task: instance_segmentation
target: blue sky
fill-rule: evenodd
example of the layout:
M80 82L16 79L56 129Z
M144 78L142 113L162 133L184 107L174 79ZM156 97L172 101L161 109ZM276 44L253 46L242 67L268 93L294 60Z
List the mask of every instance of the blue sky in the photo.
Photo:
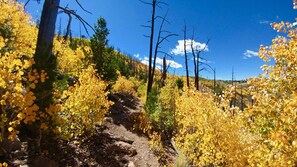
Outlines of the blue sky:
M294 22L297 15L297 11L293 9L293 5L292 0L162 0L169 5L157 9L157 14L162 16L168 11L168 21L171 23L165 25L165 29L180 36L170 38L168 42L163 43L162 47L162 51L172 54L172 56L170 72L179 75L185 75L184 55L178 54L178 41L183 39L183 31L184 23L187 23L188 34L189 40L192 34L193 28L195 29L195 41L198 46L202 46L209 39L208 51L204 52L202 55L212 67L216 68L218 79L231 79L232 69L234 67L235 79L245 79L252 76L256 76L263 71L259 68L264 62L256 56L260 45L270 45L272 39L278 34L270 27L270 23L284 21ZM147 25L151 14L151 7L136 0L80 0L81 4L93 14L88 14L78 7L74 0L62 0L60 5L65 7L68 3L68 7L75 10L89 23L93 26L100 16L106 19L107 25L110 30L109 41L109 45L123 52L132 56L136 56L140 61L145 62L149 51L149 39L143 36L149 34L149 29L145 28L140 25ZM27 10L35 19L41 16L42 3L38 5L34 0L27 5ZM75 18L72 27L74 37L79 35L79 23ZM67 16L60 14L57 20L57 26L61 17L62 27L65 27L67 23ZM200 76L211 79L212 73L205 71ZM193 62L190 56L189 63L190 74L193 75ZM82 34L86 35L85 31L82 28ZM157 57L162 58L162 53ZM92 36L92 31L89 32Z

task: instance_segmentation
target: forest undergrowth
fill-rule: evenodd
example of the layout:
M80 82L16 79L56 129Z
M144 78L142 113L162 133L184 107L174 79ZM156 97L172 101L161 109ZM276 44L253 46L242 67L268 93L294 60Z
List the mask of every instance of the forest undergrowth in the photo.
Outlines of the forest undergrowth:
M37 40L38 29L36 24L24 10L24 6L13 0L0 0L0 132L0 166L38 165L65 166L85 165L90 166L141 166L145 165L188 166L268 166L286 167L297 165L297 137L296 133L297 109L296 75L297 71L297 29L289 22L272 23L272 28L280 33L269 46L260 46L258 55L263 61L263 74L247 80L245 91L248 97L240 107L237 102L238 89L228 83L219 94L210 87L205 86L205 91L198 91L183 84L184 77L169 75L165 78L158 70L151 90L147 95L147 66L140 63L108 46L106 21L102 18L98 19L94 34L91 39L79 38L65 39L59 34L55 35L51 56L55 60L53 69L40 69L35 52ZM43 91L42 85L50 85L51 92ZM130 136L121 136L121 132Z

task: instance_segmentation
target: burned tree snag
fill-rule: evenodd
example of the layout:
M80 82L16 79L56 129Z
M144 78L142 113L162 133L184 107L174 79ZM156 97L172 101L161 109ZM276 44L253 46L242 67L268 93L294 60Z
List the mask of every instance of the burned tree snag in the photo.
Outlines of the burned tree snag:
M40 109L43 110L49 106L51 102L53 85L53 81L55 80L55 76L53 72L56 67L56 58L52 54L53 42L55 30L56 20L58 12L57 6L59 6L60 0L45 0L42 12L41 20L39 28L38 36L35 54L34 58L35 62L33 67L39 71L43 70L47 73L48 79L45 83L38 83L34 91L36 98L36 102Z
M186 72L187 86L189 88L190 88L189 77L188 62L187 51L186 46L187 48L187 39L186 41L187 35L187 28L185 23L184 28L184 52L185 60Z

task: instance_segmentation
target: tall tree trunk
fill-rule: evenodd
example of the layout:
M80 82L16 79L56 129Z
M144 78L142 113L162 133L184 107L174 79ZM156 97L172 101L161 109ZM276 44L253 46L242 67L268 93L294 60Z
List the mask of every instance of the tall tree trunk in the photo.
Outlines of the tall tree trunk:
M165 82L167 75L167 67L166 62L166 58L164 55L163 60L163 67L162 80L162 86L165 86Z
M237 101L236 97L237 99L237 91L236 93L237 86L235 81L234 83L234 108L236 105Z
M147 95L151 92L152 87L153 83L152 70L152 64L153 48L154 31L155 25L155 15L156 1L158 0L153 0L152 4L152 8L151 25L151 30L150 41L149 58L149 63L148 78Z
M56 21L58 10L57 6L59 6L60 0L45 0L42 12L38 35L36 50L34 58L35 62L34 68L39 72L43 69L47 74L48 78L45 83L39 82L34 90L36 98L36 102L42 112L51 104L52 95L53 83L55 79L54 69L56 69L56 58L52 55L53 41L54 38Z
M243 92L243 85L241 85L241 108L242 112L244 109L244 105Z
M198 77L199 65L197 68L197 63L199 63L198 61L196 62L197 57L196 56L195 50L193 45L194 39L194 30L193 32L191 42L191 47L193 58L194 68L195 86L196 90L199 90Z
M187 87L190 88L189 78L188 63L187 53L186 46L187 46L186 39L186 34L187 32L186 25L185 23L184 30L184 49L185 59L186 73L187 83Z
M64 38L65 42L67 40L70 33L71 33L71 28L70 30L72 19L72 17L70 13L65 13L68 15L69 19L67 25L66 32Z
M197 90L199 90L199 85L200 79L199 81L200 69L200 51L199 51L196 57L197 58L196 62L197 68L197 72L196 79L197 81L196 80L197 84Z
M216 70L215 67L213 71L214 73L214 84L213 82L214 86L213 84L214 89L213 87L214 91L214 95L216 92Z

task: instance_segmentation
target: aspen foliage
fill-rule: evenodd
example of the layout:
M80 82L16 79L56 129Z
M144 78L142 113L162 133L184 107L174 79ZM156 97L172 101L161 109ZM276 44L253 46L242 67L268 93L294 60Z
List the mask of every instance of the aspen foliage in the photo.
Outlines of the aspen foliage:
M70 75L74 76L78 76L82 70L83 69L87 67L89 63L87 58L92 56L91 48L89 46L85 45L80 45L74 49L70 48L70 42L68 41L64 41L63 39L59 40L56 37L54 41L53 53L57 58L58 64L57 62L57 67L60 72L69 74Z
M32 20L30 15L24 12L24 7L15 1L11 0L0 0L0 7L1 11L0 20L0 51L2 52L9 51L13 50L18 52L20 56L25 55L31 58L35 52L35 48L37 40L37 29L35 24Z
M222 100L221 104L216 104L212 95L192 90L185 90L182 94L176 101L176 110L177 132L174 138L176 145L180 150L189 160L194 166L245 166L248 161L248 157L253 141L252 135L248 133L244 127L244 124L241 115L243 114L236 108L228 108L229 105L228 100ZM222 110L223 105L226 110ZM223 97L221 98L228 99L227 97Z
M175 80L171 80L167 81L165 86L160 89L160 93L158 99L158 105L160 109L160 112L156 112L157 121L160 126L160 129L172 133L174 130L176 125L175 124L175 120L176 106L175 101L177 98L179 94L179 92L176 83L173 81Z
M94 127L102 121L105 114L109 108L112 103L107 100L107 96L108 92L105 91L107 85L102 81L99 78L96 74L93 66L89 66L87 69L83 69L79 76L78 82L74 86L70 86L67 90L65 90L60 98L65 100L64 104L60 105L51 108L46 112L50 115L53 115L53 122L56 123L56 127L55 131L57 134L61 134L61 137L66 139L75 136L81 135L85 132L92 132L96 129Z
M297 59L296 55L297 49L297 29L292 24L283 22L272 24L272 27L277 31L286 35L287 36L279 36L272 40L272 45L268 47L261 46L259 52L259 57L263 59L266 62L273 62L271 66L266 64L262 66L264 73L257 78L248 80L251 85L251 92L253 96L254 105L249 107L246 111L253 121L249 124L253 132L261 136L260 142L262 143L261 149L256 151L252 156L250 163L254 165L259 164L262 166L297 166L297 136L296 131L297 125L296 90L297 84L296 80L297 74Z
M54 81L53 103L44 111L39 111L39 107L33 102L37 99L32 91L38 82L47 82L48 77L43 69L38 73L36 69L32 69L32 65L35 63L33 59L37 37L37 29L29 15L24 12L24 7L15 1L9 0L0 0L0 9L1 13L0 18L0 118L0 129L1 127L0 143L7 136L12 140L20 133L19 130L22 122L25 124L32 124L42 129L44 133L55 133L57 138L61 138L68 139L74 136L80 135L87 131L93 132L95 124L100 123L111 104L107 99L106 85L96 74L92 64L89 63L87 58L92 56L91 49L86 45L81 45L72 50L69 46L69 42L55 40L53 54L58 58L58 66L57 73L65 73L63 81ZM66 82L67 76L72 76L78 80L75 85L69 86Z
M32 59L36 44L37 30L35 25L31 20L29 15L24 12L23 7L14 1L6 0L1 0L0 7L1 14L0 17L0 118L1 116L0 123L1 130L0 143L8 133L8 139L14 140L15 136L20 132L16 127L22 122L26 124L36 121L37 117L38 106L34 104L35 97L32 91L35 87L35 84L39 82L45 82L46 76L43 70L40 74L31 68L34 63L33 59Z
M65 74L64 78L71 76L74 80L74 85L68 85L65 79L55 82L54 99L54 103L47 109L45 113L41 113L40 117L44 120L41 125L41 129L53 131L57 138L68 139L72 137L81 135L87 132L93 133L95 129L95 125L100 124L104 116L112 103L107 98L108 92L106 90L107 85L96 73L96 71L93 66L89 61L88 57L92 57L92 50L86 45L78 45L75 49L71 49L69 45L69 41L55 40L53 52L55 56L57 56L58 63L57 65L59 73Z
M117 80L113 86L113 91L116 93L125 93L135 96L137 90L140 85L140 83L136 78L132 77L131 76L128 80L125 76L121 76L119 73L119 76Z

